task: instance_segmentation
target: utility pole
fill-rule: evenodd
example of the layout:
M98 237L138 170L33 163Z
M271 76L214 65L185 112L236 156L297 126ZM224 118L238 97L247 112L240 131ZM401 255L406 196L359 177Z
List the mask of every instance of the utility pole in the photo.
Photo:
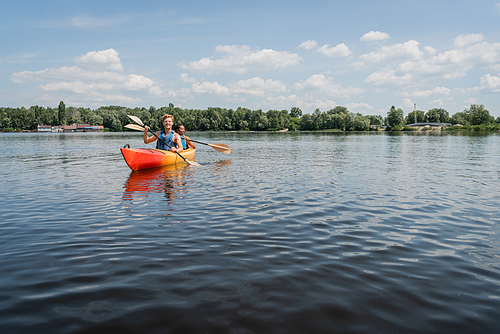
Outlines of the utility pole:
M416 108L416 103L414 103L414 117L415 123L417 123Z

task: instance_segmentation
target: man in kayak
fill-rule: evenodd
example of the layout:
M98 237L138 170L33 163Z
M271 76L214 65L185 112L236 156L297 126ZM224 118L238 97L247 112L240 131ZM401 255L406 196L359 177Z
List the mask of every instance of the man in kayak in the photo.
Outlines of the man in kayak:
M156 145L156 149L167 150L174 152L179 152L183 151L183 147L180 135L174 131L172 129L174 122L174 117L166 113L163 117L163 123L164 129L155 133L162 140L158 140ZM145 125L144 139L144 143L147 144L151 143L157 140L157 136L148 136L149 127Z
M196 148L194 144L193 144L188 136L185 136L185 129L184 125L180 124L177 124L175 127L175 132L180 136L182 144L184 150L186 150L191 147L191 148L195 149Z

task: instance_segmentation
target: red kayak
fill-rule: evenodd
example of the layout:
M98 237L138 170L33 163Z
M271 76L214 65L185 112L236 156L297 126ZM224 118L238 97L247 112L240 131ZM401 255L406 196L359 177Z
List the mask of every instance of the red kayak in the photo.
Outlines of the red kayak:
M186 162L181 158L183 157L188 160L194 160L196 149L190 148L181 152L182 157L173 152L156 149L138 149L128 148L121 148L121 152L128 166L134 171L176 164Z

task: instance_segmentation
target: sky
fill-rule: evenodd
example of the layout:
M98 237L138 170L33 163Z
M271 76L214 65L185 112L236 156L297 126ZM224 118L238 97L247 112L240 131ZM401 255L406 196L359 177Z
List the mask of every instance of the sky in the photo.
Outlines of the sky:
M297 106L305 113L342 106L355 113L386 116L392 106L403 109L405 115L414 110L446 109L450 116L475 104L482 104L496 118L500 116L500 0L365 1L361 0L337 1L258 1L147 1L59 1L3 0L0 5L0 107L43 106L56 108L61 100L68 106L95 108L112 105L131 107L160 107L170 105L190 109L205 109L209 107L289 110Z

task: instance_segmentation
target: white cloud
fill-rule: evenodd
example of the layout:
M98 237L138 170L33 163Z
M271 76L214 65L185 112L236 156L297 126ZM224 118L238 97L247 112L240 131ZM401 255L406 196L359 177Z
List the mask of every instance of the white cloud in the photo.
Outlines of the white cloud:
M175 90L170 88L169 87L166 91L166 97L171 98L180 98L184 99L183 101L188 100L186 99L191 99L193 98L191 90L191 88L180 88Z
M326 44L320 47L317 47L317 41L313 40L309 40L299 45L299 47L307 50L316 49L314 52L322 54L329 57L347 57L353 53L345 43L338 44L334 47L330 47L330 45Z
M32 81L59 80L73 80L77 79L86 81L91 80L96 81L100 80L115 81L121 81L122 75L118 73L105 71L103 72L94 72L76 66L72 67L61 67L56 69L50 68L38 71L28 71L16 72L11 75L11 80L16 83L24 83Z
M35 81L43 82L37 87L43 91L50 92L57 97L63 94L71 94L64 99L76 101L92 101L92 104L109 102L116 103L136 103L142 100L138 97L126 96L131 93L159 97L164 97L165 93L153 80L144 76L135 74L124 74L122 65L117 52L112 49L100 51L92 51L75 58L77 66L44 69L39 71L25 71L13 73L10 79L15 83L27 83Z
M306 103L305 106L306 109L315 109L317 108L321 110L329 110L335 108L337 105L335 101L329 100L324 100L316 99L316 100L310 103Z
M384 68L375 72L368 76L365 81L367 84L371 84L377 86L397 86L408 85L411 81L412 77L412 73L397 73L396 71L389 68Z
M411 84L413 85L426 84L434 84L445 81L465 77L469 71L475 68L486 67L491 67L500 63L500 43L495 43L481 42L467 47L446 51L425 59L409 60L396 65L386 66L385 68L371 74L364 82L378 86L395 86Z
M401 109L406 110L412 110L413 112L414 108L414 102L407 98L403 99L403 108Z
M401 43L388 46L384 46L375 51L359 56L360 59L366 62L378 62L389 59L418 59L423 57L423 53L419 48L419 42L412 40L405 43Z
M464 96L463 95L475 93L479 91L480 89L480 87L473 87L469 88L457 88L453 89L452 93L455 94L460 95Z
M381 31L370 31L370 32L363 35L360 39L362 41L369 42L385 40L390 38L389 34L380 32Z
M77 81L73 82L64 82L52 83L39 86L39 88L45 91L62 91L71 92L79 94L84 94L89 92L89 85L84 83L80 81Z
M472 97L468 99L463 101L462 109L470 107L470 105L475 104L477 104L478 99L474 97Z
M302 48L307 50L316 48L317 46L317 41L313 40L309 40L305 42L304 42L298 46L300 47L298 48Z
M343 43L341 43L334 47L329 47L329 45L328 44L324 45L316 50L315 52L320 53L329 57L346 57L352 54L353 52Z
M303 59L297 54L291 53L287 51L277 51L269 49L253 50L248 46L228 45L218 45L215 50L226 55L218 59L203 58L198 61L184 62L176 64L184 69L192 71L210 73L224 72L237 73L244 73L250 70L257 71L269 71L296 65Z
M81 55L76 58L77 65L83 68L100 71L102 70L123 71L123 68L120 60L118 56L119 54L114 49L110 48L111 49L100 51L91 51L84 55Z
M424 48L429 55L433 55L438 51L432 47L428 46L425 46Z
M352 112L356 112L365 113L366 114L368 110L372 110L373 108L373 107L366 103L356 103L350 102L352 103L348 103L344 106L350 111Z
M360 70L368 67L367 66L364 62L354 62L351 64L351 68L352 67L356 70Z
M205 94L218 95L225 96L229 95L229 90L226 86L221 85L217 82L211 82L205 81L201 83L194 83L192 86L192 90L194 93L201 94Z
M428 105L436 105L441 106L445 105L445 102L443 101L452 101L455 99L452 97L444 99L442 98L434 100L428 102Z
M484 40L484 36L483 35L479 33L480 34L473 34L461 35L457 36L454 42L454 46L457 47L463 47L472 44L478 43Z
M232 94L258 96L262 97L268 95L272 92L285 92L287 87L280 82L272 79L264 80L258 77L255 77L250 79L245 80L241 80L235 83L229 85L229 89Z
M346 88L339 84L334 84L333 79L322 74L315 74L310 77L301 83L296 83L294 86L295 89L302 90L306 90L312 92L318 92L326 96L343 97L348 97L352 94L360 94L364 92L364 90L359 88L352 87Z
M487 91L495 93L500 93L500 77L496 76L493 76L489 74L486 74L486 75L480 78L481 85L482 87L481 88Z
M150 88L154 85L154 81L141 75L130 74L127 79L127 80L123 85L123 87L129 90L146 90Z
M200 82L193 78L188 78L184 75L181 75L181 80L187 83L192 83L191 88L183 88L176 91L172 90L168 90L168 95L172 97L182 96L183 97L191 96L191 94L205 94L223 96L231 96L230 100L241 100L241 98L246 96L263 97L270 96L275 93L281 93L286 92L286 87L279 81L271 79L265 80L259 77L252 78L235 82L230 82L225 85L215 82L204 81Z
M196 78L188 77L190 76L186 73L182 73L180 76L180 78L181 82L186 83L194 83L198 81L198 80L194 79Z
M496 3L495 6L495 7L499 14L500 14L500 3Z
M445 96L449 95L452 91L448 88L444 87L435 87L434 89L430 90L416 90L410 93L406 92L404 92L400 95L408 97L421 98L426 98L430 96Z

